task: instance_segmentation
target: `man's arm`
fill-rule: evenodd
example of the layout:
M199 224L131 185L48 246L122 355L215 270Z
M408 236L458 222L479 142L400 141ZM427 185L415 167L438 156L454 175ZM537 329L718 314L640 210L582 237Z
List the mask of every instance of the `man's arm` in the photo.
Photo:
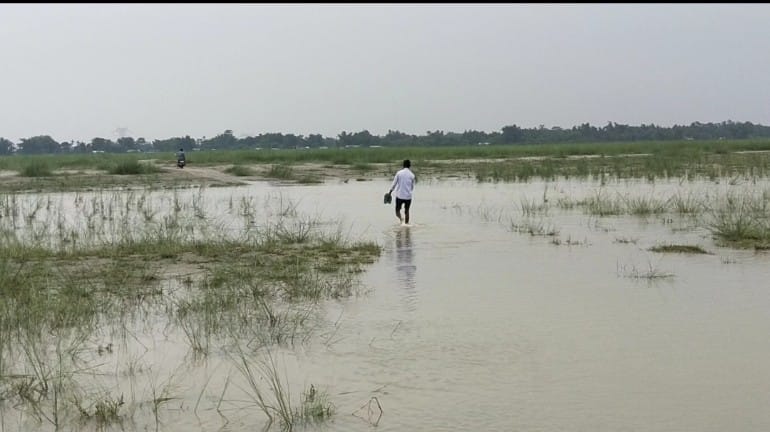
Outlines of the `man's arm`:
M398 175L396 174L390 188L389 193L392 193L396 186L397 186L398 182Z

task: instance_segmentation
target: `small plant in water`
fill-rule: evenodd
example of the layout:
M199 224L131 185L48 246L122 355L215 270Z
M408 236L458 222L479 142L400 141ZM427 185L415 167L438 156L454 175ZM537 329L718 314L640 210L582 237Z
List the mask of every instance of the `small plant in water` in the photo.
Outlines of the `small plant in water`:
M622 237L617 237L614 241L614 243L629 244L635 244L637 243L639 239L638 238Z
M246 380L247 392L254 403L268 418L268 427L277 416L283 426L291 430L296 422L296 413L291 407L291 399L288 387L280 377L273 356L268 352L265 359L256 362L237 345L238 355L234 360L234 365ZM264 388L266 382L267 389Z
M720 260L722 264L734 264L738 262L736 258L727 256L722 256L720 259Z
M559 229L552 225L546 225L541 221L536 222L526 218L521 224L511 220L511 231L519 233L528 234L532 236L556 236L560 233Z
M590 245L586 237L582 240L573 239L570 234L565 240L563 240L557 236L554 236L551 243L558 246L561 245L573 246L582 245Z
M654 267L652 263L648 263L648 269L644 270L640 270L633 264L630 266L622 265L618 263L617 270L618 275L621 276L634 279L646 279L650 280L657 279L670 278L675 276L671 273L661 271Z
M122 393L119 398L115 399L110 398L109 396L99 400L95 403L93 411L83 406L79 397L74 397L72 403L75 408L79 411L81 420L85 422L92 420L96 422L100 429L112 423L119 423L121 420L120 409L125 403Z
M310 388L303 395L301 412L296 412L295 416L307 421L317 422L327 420L333 415L334 411L333 405L328 400L328 395L324 392L319 391L311 384Z
M647 215L664 213L667 209L668 203L667 201L659 201L652 197L631 197L629 198L625 198L625 203L629 214L640 216L645 216Z
M530 200L525 197L521 199L521 211L524 216L530 216L538 214L548 215L549 205L545 198L543 202L538 202L535 200Z
M103 424L107 424L119 421L120 419L119 410L122 405L124 405L123 395L121 394L120 398L114 400L107 398L96 403L94 416L98 423Z

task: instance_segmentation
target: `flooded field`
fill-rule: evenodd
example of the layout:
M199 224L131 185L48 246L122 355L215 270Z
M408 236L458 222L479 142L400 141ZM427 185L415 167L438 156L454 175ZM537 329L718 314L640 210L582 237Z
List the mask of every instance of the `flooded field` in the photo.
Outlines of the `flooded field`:
M411 227L399 227L391 205L381 203L390 181L380 180L299 186L252 181L248 186L147 192L85 192L3 196L0 212L5 244L17 244L23 261L38 266L41 260L21 244L67 252L79 245L143 244L142 226L152 225L151 235L173 242L186 239L286 238L307 256L311 228L333 238L379 245L380 255L348 273L312 273L312 280L329 294L278 303L249 300L263 286L249 275L223 281L251 286L251 291L216 286L217 270L205 267L221 257L231 261L240 254L226 250L196 252L205 259L169 251L145 260L139 251L123 254L111 271L134 269L112 284L120 285L133 277L152 289L98 305L98 317L81 323L77 316L35 327L45 335L3 324L0 406L2 430L247 431L271 428L348 431L460 430L585 431L764 431L770 429L770 337L770 252L762 245L748 248L729 245L714 236L738 227L741 232L766 229L770 181L531 181L524 183L481 183L470 180L423 181L416 185ZM72 265L65 281L119 255L111 250ZM16 260L2 269L6 283L23 265ZM196 292L212 287L204 309ZM214 274L201 286L198 278L206 269ZM281 420L286 412L297 413L294 423ZM6 314L25 303L5 303ZM746 221L733 219L750 207ZM282 255L279 249L264 249L266 255ZM279 281L288 285L293 267ZM253 265L263 265L260 248ZM265 308L265 315L253 316L253 309ZM50 284L63 270L39 283Z

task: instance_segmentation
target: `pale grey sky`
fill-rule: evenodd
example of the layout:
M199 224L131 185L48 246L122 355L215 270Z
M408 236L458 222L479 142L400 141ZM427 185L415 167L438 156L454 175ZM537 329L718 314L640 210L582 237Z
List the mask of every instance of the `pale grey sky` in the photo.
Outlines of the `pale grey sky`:
M115 128L127 127L135 138L157 139L177 136L210 137L232 128L236 136L273 132L337 136L341 131L386 134L389 129L422 135L429 130L460 132L472 129L493 132L507 125L569 127L587 122L600 127L610 121L634 125L654 123L663 126L699 122L746 121L770 125L770 4L621 4L557 5L495 4L479 5L187 4L1 4L0 9L0 136L13 140L47 134L60 141L116 138Z

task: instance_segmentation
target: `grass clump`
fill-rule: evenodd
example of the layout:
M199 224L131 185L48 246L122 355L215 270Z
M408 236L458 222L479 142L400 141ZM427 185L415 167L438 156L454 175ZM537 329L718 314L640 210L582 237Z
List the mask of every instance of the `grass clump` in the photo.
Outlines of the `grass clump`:
M295 416L309 422L320 422L328 419L334 414L334 407L328 400L328 394L322 391L316 390L312 383L310 387L306 392L303 393L301 411L295 412Z
M305 175L296 180L298 181L297 182L301 184L319 184L324 182L319 178L315 176L309 175Z
M226 173L236 176L243 177L252 176L256 175L256 171L251 168L243 165L233 165L225 170Z
M50 165L45 161L36 159L32 159L32 160L23 166L19 174L23 177L47 177L53 175Z
M355 162L351 167L352 170L360 172L369 172L374 170L375 168L372 164L364 162Z
M220 227L213 218L195 216L206 207L201 196L184 197L179 195L155 197L150 192L107 192L63 198L58 204L47 197L21 199L16 196L0 197L0 362L0 398L27 408L45 407L41 414L54 423L69 408L79 419L103 428L124 421L134 401L91 387L89 373L101 374L103 361L83 354L95 351L92 341L100 339L98 355L102 356L100 329L108 323L110 334L119 334L136 320L151 314L167 315L170 328L188 341L192 354L201 356L243 341L256 347L285 346L306 341L318 327L317 300L350 296L356 287L356 271L380 255L380 247L372 242L348 242L339 231L329 233L323 222L297 214L295 203L266 199L264 208L255 201L243 201L243 208L230 210L252 220L264 212L264 223L249 223L236 232ZM327 419L333 411L325 395L314 388L296 401L289 398L287 380L277 375L276 364L266 363L260 370L242 362L244 375L256 374L254 381L247 376L256 403L271 417L289 425L302 419ZM71 221L64 217L71 203L78 210L78 218Z
M729 194L723 202L716 205L711 211L706 226L718 240L725 244L744 248L763 247L770 244L770 221L767 216L770 206L770 196L765 193L760 196L747 194L741 195Z
M160 172L160 169L154 165L141 163L137 160L133 159L128 159L126 160L119 160L116 164L112 165L108 168L108 173L116 175L128 175L151 174Z
M117 399L106 398L97 402L95 405L95 411L93 416L99 425L106 425L119 422L121 417L119 413L119 408L124 405L123 394Z
M654 214L660 214L666 212L667 208L667 202L661 202L652 197L632 197L626 199L626 204L629 215L630 214L638 216L646 216Z
M302 423L319 423L330 419L334 413L334 406L330 403L327 392L317 390L312 383L308 390L303 392L299 407L294 406L290 388L286 379L280 376L275 358L269 351L262 353L247 353L238 345L235 354L232 358L235 367L246 381L245 390L249 399L268 417L268 426L277 420L286 430L291 430ZM255 354L260 357L255 360Z
M551 224L546 224L542 221L535 221L527 218L520 222L511 220L510 231L522 234L528 234L532 236L548 236L553 237L559 235L560 230Z
M600 189L594 196L590 197L578 204L584 206L589 214L597 216L612 216L624 214L623 206L618 201L603 195Z
M530 200L525 197L521 199L521 209L523 216L531 216L540 214L547 215L550 208L547 201L539 202L535 199Z
M246 381L246 387L247 393L254 403L267 417L270 425L277 418L282 425L290 431L297 421L296 412L291 406L291 398L288 386L280 377L275 361L269 352L259 361L253 360L251 355L246 353L238 346L238 357L234 359L234 365Z
M670 253L679 253L702 254L712 254L701 247L696 245L658 245L648 249L653 252Z
M671 206L676 213L683 215L695 215L701 212L704 208L703 202L696 197L691 192L686 195L679 193L671 198Z
M631 266L618 264L617 272L619 276L634 279L644 279L649 280L666 279L674 277L674 274L657 269L652 263L648 263L648 268L640 268L632 264Z
M291 180L295 178L294 170L291 166L287 165L271 165L271 167L266 174L266 176L271 178L287 180Z

